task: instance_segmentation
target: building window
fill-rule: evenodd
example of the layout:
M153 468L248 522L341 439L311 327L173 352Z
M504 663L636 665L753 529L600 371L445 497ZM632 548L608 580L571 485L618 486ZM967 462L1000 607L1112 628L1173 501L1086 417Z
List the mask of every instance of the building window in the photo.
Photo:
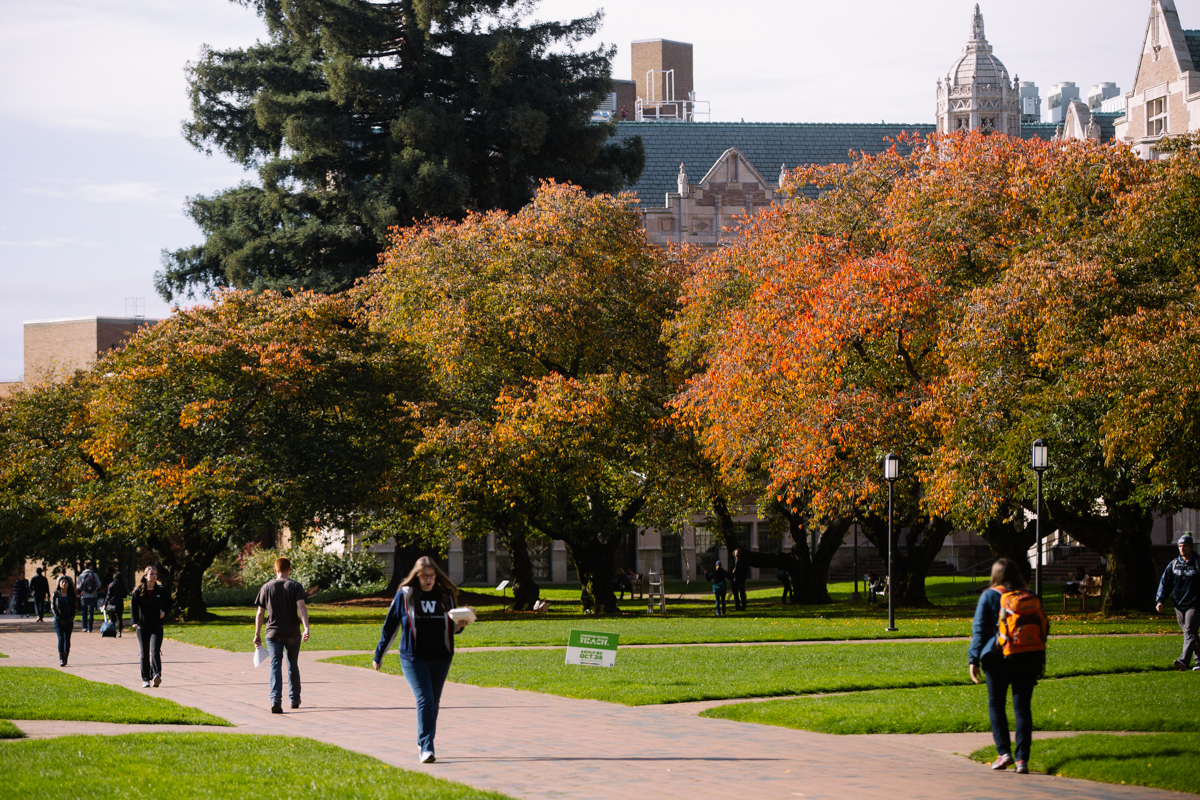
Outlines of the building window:
M488 583L487 570L487 538L472 538L463 540L462 544L463 550L463 584L484 584Z
M1167 97L1163 97L1148 101L1146 104L1147 114L1147 136L1160 136L1165 134L1167 130Z
M551 540L545 536L527 537L526 544L527 552L533 571L533 577L538 580L551 580Z
M673 579L683 579L681 552L681 536L677 533L662 533L661 538L662 573L665 577Z
M714 569L715 563L719 557L719 548L712 531L706 528L696 528L694 532L695 554L697 577L703 576L706 572L710 572Z

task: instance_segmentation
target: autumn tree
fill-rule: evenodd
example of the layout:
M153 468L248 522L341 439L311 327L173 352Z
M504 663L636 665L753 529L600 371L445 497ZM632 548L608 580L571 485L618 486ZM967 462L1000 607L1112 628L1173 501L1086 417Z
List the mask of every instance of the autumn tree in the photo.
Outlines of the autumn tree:
M576 51L574 45L598 31L601 14L563 22L527 21L532 4L523 0L397 0L391 3L368 0L233 0L254 9L266 26L267 38L251 47L217 51L207 47L187 71L193 117L184 124L185 139L202 152L219 151L257 176L257 181L189 200L188 213L204 233L204 244L164 253L157 289L168 299L214 288L344 290L376 266L390 226L406 225L430 215L458 218L473 210L504 209L513 213L529 200L540 178L570 181L594 191L616 191L638 178L643 160L640 142L612 143L613 126L591 124L590 115L611 88L610 61L616 48Z
M441 421L426 431L423 462L439 465L440 475L433 488L448 521L475 522L474 536L490 530L502 536L545 535L565 542L581 579L584 609L611 612L617 608L611 584L614 553L625 535L671 492L668 466L674 434L665 424L663 403L676 384L659 337L663 318L676 301L677 268L669 254L647 243L631 199L588 195L576 187L546 182L531 203L514 215L496 212L395 231L382 268L363 286L376 327L422 353L439 391Z
M124 349L107 354L94 369L99 378L87 405L92 427L83 451L109 476L105 491L78 499L70 511L99 534L133 532L171 571L177 611L190 620L206 615L200 576L228 543L240 545L286 523L296 537L318 526L337 526L341 518L363 507L385 506L409 452L413 406L421 381L419 371L387 340L356 324L354 304L345 296L257 294L219 293L211 306L182 311L133 337Z

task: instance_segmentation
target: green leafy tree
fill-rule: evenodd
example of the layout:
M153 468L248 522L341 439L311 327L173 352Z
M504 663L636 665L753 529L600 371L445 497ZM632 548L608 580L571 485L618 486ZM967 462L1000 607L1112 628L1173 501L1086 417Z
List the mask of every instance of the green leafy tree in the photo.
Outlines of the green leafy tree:
M218 150L248 169L257 169L259 181L189 201L189 214L205 234L204 244L165 253L157 287L166 299L213 287L342 290L376 266L390 226L406 225L430 215L460 218L470 210L517 210L530 199L539 179L570 181L593 191L615 191L637 179L644 162L640 143L610 144L613 127L589 122L591 112L610 89L610 47L576 53L572 45L598 30L601 14L565 22L525 22L531 4L517 0L399 0L385 3L359 0L233 0L253 7L266 25L269 39L248 48L205 52L188 70L193 117L183 126L186 140L202 151Z

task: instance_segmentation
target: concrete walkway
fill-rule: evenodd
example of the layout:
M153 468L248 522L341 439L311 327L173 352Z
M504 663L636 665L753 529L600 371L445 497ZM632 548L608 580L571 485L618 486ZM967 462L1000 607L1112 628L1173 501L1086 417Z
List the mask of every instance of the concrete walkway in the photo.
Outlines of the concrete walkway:
M621 799L642 796L665 800L731 796L758 798L838 798L887 796L893 798L1096 800L1178 798L1189 795L1035 775L997 774L960 756L991 742L988 733L923 736L834 736L695 716L701 704L632 707L510 690L446 684L437 737L438 762L427 766L417 763L414 701L402 677L316 661L337 654L310 650L302 654L303 708L280 715L270 715L265 668L253 669L250 652L230 653L167 641L163 648L163 685L158 689L141 689L135 637L102 640L97 633L74 633L69 673L158 695L229 719L237 728L204 728L211 731L306 736L373 756L391 764L523 798ZM58 666L53 626L0 618L0 666ZM16 721L31 736L142 730L177 730L182 726L141 726L88 723Z

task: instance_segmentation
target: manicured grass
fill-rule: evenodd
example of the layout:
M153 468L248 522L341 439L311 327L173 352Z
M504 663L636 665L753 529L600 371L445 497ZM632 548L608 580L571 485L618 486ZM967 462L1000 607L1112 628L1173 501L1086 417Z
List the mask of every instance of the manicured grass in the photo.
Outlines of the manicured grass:
M611 617L594 617L563 609L540 615L480 608L480 621L470 626L458 641L460 647L493 646L565 646L571 628L619 633L622 644L673 644L719 642L820 641L904 638L957 638L969 636L974 599L968 608L903 609L897 612L898 633L886 632L887 608L842 604L800 607L772 605L752 606L749 612L716 618L706 605L678 603L669 606L667 616L645 614L645 605L637 604L638 611ZM313 636L306 648L325 650L373 650L378 642L386 609L310 605ZM243 608L219 608L214 621L167 626L165 635L178 641L237 652L251 652L254 612ZM1173 617L1140 616L1106 619L1093 615L1052 615L1052 634L1178 634Z
M501 800L506 796L395 768L373 758L304 738L203 733L110 735L106 736L74 736L10 743L0 747L0 767L4 772L4 796L28 800L58 800L86 788L84 796L164 800L193 800L198 797L257 800L266 796L278 800L325 798L427 800L490 798Z
M1152 735L1122 736L1096 734L1037 741L1033 745L1029 766L1032 771L1108 783L1146 786L1183 792L1200 793L1200 784L1197 780L1197 755L1200 751L1200 735L1193 733L1165 733ZM971 753L971 758L983 762L994 760L996 753L993 746Z
M18 739L24 737L24 733L13 723L6 720L0 720L0 739Z
M971 684L930 688L860 692L843 695L809 697L722 706L702 712L702 716L766 724L833 734L930 733L989 731L986 686ZM1200 717L1194 712L1200 697L1200 684L1189 673L1157 672L1114 675L1093 675L1039 682L1033 696L1034 725L1037 730L1161 731L1200 731ZM1013 726L1010 702L1010 731Z
M570 697L596 699L635 705L703 700L950 685L957 686L968 680L965 642L902 643L873 642L857 644L833 644L631 649L619 651L614 669L564 665L564 649L457 652L449 680L483 686L499 686ZM1055 640L1047 672L1055 677L1167 669L1178 650L1178 637L1093 637ZM372 657L358 655L330 658L335 663L367 667ZM390 653L383 662L384 671L400 674L399 658Z
M135 692L120 686L90 681L48 668L16 667L1 667L0 672L0 719L76 720L127 723L217 725L232 726L229 722L219 717L161 698Z

